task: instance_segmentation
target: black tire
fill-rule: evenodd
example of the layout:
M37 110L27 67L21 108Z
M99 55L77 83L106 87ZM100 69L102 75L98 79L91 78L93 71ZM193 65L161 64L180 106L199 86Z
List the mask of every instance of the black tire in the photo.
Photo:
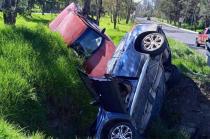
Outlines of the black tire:
M125 126L127 128L122 128L122 131L124 131L124 130L129 128L129 129L131 133L131 134L127 134L127 136L130 136L131 135L131 138L129 139L139 139L139 136L137 136L137 131L135 129L130 123L126 122L119 122L114 124L108 129L109 131L108 132L107 139L112 139L112 137L114 134L112 133L117 133L118 126L119 127Z
M197 40L196 38L196 47L200 47L200 45Z
M151 32L149 33L148 33L143 36L139 36L136 41L135 44L135 46L136 50L142 53L150 54L152 56L160 55L166 48L167 46L167 44L165 40L165 37L159 33L155 32ZM145 47L145 45L146 45L144 41L145 41L147 37L148 39L150 35L154 35L160 37L161 42L159 42L160 44L161 45L156 48L152 48L155 50L150 50ZM155 41L153 38L153 42ZM151 42L150 45L152 45ZM153 46L155 46L154 43Z

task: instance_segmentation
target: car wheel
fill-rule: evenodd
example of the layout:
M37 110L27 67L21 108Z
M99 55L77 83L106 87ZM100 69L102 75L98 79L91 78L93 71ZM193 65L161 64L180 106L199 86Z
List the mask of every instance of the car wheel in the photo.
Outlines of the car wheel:
M147 35L142 39L140 51L144 53L146 53L152 55L158 55L160 54L165 50L166 46L165 44L164 46L165 40L164 36L158 33L151 33Z
M199 47L200 47L200 45L196 39L196 46Z
M137 133L133 126L129 123L125 122L122 122L118 123L114 125L110 128L110 130L108 134L108 139L137 139Z

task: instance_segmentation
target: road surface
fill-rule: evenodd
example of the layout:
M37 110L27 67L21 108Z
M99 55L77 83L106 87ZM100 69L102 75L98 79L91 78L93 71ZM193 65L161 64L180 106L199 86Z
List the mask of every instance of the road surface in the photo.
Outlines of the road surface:
M206 54L205 49L200 47L201 48L199 48L195 46L195 42L197 34L197 33L185 30L180 29L176 27L171 26L154 21L155 20L149 21L145 19L147 18L136 18L136 21L137 23L146 24L154 23L162 25L163 30L165 33L167 37L172 38L179 41L184 43L190 47L190 48L194 49L203 55L206 56Z

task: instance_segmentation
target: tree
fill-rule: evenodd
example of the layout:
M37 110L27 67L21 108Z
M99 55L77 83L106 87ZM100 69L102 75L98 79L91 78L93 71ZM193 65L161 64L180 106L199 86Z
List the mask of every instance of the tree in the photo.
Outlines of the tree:
M127 9L126 7L127 11L126 13L127 13L126 19L126 23L127 25L129 21L132 8L132 0L126 0Z
M16 10L17 6L17 2L19 1L16 0L4 0L2 4L3 14L4 23L10 25L14 25L16 22L17 11Z
M83 0L84 5L83 8L82 14L85 16L88 16L90 14L90 10L91 0Z
M200 14L202 18L204 21L204 25L205 27L209 27L210 25L210 0L201 0L201 7L200 5L201 9L200 7L201 11L200 9Z
M102 0L96 0L96 4L98 8L97 9L97 17L96 15L97 19L96 19L98 23L98 25L101 17L101 14L103 10L103 6L102 8L103 3Z
M119 10L119 0L115 0L114 10L113 15L114 29L116 29L117 22L117 18Z

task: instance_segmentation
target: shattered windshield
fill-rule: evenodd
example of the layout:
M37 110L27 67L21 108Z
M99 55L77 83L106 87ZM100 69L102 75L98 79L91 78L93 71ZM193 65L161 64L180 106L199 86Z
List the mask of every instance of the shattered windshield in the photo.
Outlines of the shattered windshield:
M91 55L95 50L101 46L103 40L102 36L101 36L93 30L91 29L87 29L75 42L72 46L72 48L80 55L82 55L86 57L92 56Z

